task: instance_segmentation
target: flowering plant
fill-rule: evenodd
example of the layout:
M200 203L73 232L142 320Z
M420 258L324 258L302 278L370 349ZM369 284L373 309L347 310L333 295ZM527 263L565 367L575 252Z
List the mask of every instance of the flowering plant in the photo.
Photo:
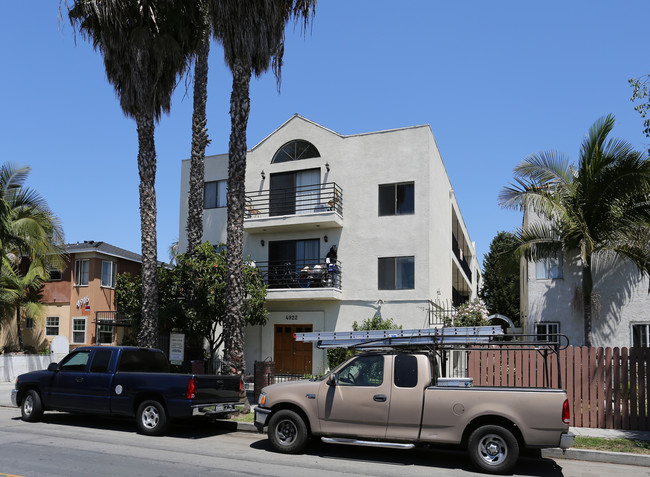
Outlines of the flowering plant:
M457 308L455 317L445 319L445 326L484 326L489 325L488 317L489 315L486 305L482 300L476 299L471 302L464 303Z

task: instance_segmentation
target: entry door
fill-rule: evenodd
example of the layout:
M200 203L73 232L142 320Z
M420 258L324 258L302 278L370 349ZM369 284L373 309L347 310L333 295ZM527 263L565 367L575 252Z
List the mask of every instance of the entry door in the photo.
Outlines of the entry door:
M296 325L281 324L275 325L274 332L274 350L275 372L283 374L312 374L312 343L296 342L294 338L294 333L311 332L313 329L312 325Z

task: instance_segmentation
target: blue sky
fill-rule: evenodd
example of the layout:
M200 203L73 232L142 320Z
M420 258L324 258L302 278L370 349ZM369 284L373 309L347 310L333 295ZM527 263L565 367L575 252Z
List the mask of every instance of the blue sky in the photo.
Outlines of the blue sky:
M642 118L634 111L628 79L650 73L646 23L650 13L650 2L644 1L463 1L320 0L311 32L304 39L296 29L288 28L281 94L277 93L274 77L270 73L252 82L248 140L249 149L296 113L344 135L425 124L431 125L472 240L476 242L480 261L497 231L514 229L522 222L520 213L499 208L496 198L501 188L512 180L512 168L528 154L549 148L563 151L576 161L580 143L593 121L611 112L617 117L614 134L645 150L649 141L642 133ZM124 116L105 76L102 59L81 36L76 38L67 21L59 23L57 0L28 0L3 3L0 18L0 48L2 111L0 118L0 160L33 167L27 184L41 193L63 224L67 242L99 240L140 253L136 130L134 121ZM156 129L159 260L168 260L168 246L179 237L180 166L190 153L192 100L184 80L175 93L171 114L164 117ZM224 65L221 49L213 43L210 61L208 125L211 142L207 154L228 152L230 75Z

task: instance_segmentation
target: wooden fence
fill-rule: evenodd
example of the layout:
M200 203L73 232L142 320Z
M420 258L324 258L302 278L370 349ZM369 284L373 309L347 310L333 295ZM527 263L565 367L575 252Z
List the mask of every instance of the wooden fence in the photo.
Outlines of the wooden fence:
M560 351L559 368L557 357L549 351L545 366L542 351L526 350L507 351L493 350L468 352L467 365L467 376L473 378L475 386L560 387L566 389L571 407L571 426L582 427L635 430L650 430L648 394L650 363L650 348L607 348L570 347ZM562 384L558 386L558 375ZM549 386L545 376L550 378Z

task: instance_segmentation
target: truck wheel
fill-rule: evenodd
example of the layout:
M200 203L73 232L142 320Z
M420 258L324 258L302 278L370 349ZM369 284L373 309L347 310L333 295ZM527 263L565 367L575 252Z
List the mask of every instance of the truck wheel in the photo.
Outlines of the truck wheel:
M519 455L519 446L517 440L510 431L500 426L492 425L486 425L475 430L471 435L469 439L469 453L470 459L475 466L484 471L490 473L503 473L508 472L514 466L518 459Z
M278 451L284 453L293 454L301 452L306 446L309 437L306 424L301 416L295 412L290 410L282 410L274 413L269 422L268 431L269 438L274 448Z
M137 426L140 433L153 436L163 434L167 428L168 422L164 408L158 401L152 400L148 400L141 403L136 414L137 422Z
M37 391L33 390L29 390L23 400L21 406L21 413L23 421L32 422L38 421L42 417L43 413L43 408L40 396Z

